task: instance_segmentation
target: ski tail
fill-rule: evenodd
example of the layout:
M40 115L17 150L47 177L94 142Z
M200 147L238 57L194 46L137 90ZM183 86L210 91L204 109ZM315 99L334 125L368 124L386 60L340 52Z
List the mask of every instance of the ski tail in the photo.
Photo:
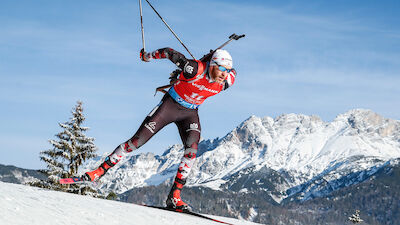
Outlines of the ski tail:
M218 220L204 215L187 210L182 210L170 208L158 206L146 205L142 205L144 206L152 208L155 208L169 211L181 213L187 214L204 219L216 222L223 224L233 225L233 224Z
M206 216L205 216L201 214L196 213L189 211L187 212L183 211L183 213L184 213L198 217L209 220L223 224L232 225L233 225L233 224L219 220Z

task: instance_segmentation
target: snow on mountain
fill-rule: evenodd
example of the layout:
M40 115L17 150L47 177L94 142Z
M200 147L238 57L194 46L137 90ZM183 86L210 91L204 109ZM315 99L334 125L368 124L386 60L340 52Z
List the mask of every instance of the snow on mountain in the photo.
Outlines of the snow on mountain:
M249 191L245 184L233 183L240 181L243 176L249 177L257 173L252 183L257 183L260 189L265 189L275 201L279 202L288 197L301 193L300 200L326 194L330 191L362 181L381 167L400 157L400 121L387 119L369 110L356 109L339 115L331 122L325 122L316 116L289 114L282 115L276 118L251 116L223 138L212 140L204 140L200 143L197 161L188 180L188 185L201 185L217 189L242 186L243 190L236 191ZM168 148L162 156L149 153L143 153L131 156L121 162L106 175L102 179L102 189L122 193L134 187L159 184L173 178L183 153L183 145L175 145ZM91 161L84 170L97 167L99 161ZM266 180L265 176L271 177Z
M83 225L87 224L106 225L128 224L147 225L184 224L204 225L217 224L218 223L188 215L156 209L138 205L113 201L66 193L47 190L21 185L0 182L0 212L1 224L26 225L24 224L37 225L64 225L78 224ZM257 224L251 222L229 218L210 216L216 219L234 224L245 225Z

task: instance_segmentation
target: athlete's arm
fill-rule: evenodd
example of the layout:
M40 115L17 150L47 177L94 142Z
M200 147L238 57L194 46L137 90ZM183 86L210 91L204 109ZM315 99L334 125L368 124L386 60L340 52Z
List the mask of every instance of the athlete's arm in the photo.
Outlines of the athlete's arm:
M174 64L180 68L183 72L184 77L187 79L193 78L197 73L198 71L198 67L199 63L197 61L188 59L181 53L172 49L173 48L162 48L150 53L145 53L143 54L145 59L147 59L144 61L148 61L151 59L162 59L167 58L171 60Z
M236 76L236 72L235 69L232 69L231 72L230 72L225 80L224 85L224 89L222 90L225 90L233 85L235 81Z

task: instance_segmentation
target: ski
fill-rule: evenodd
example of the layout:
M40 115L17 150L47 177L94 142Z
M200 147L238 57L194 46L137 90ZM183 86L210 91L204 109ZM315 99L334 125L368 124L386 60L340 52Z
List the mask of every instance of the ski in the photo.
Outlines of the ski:
M60 179L59 182L61 184L69 184L84 183L88 182L84 180L80 177L71 177L73 178L68 178Z
M144 205L142 206L144 206L152 208L155 208L170 211L174 212L187 214L190 215L197 217L198 217L209 220L223 224L233 225L233 224L222 221L197 213L185 210L181 210L170 208L158 206Z

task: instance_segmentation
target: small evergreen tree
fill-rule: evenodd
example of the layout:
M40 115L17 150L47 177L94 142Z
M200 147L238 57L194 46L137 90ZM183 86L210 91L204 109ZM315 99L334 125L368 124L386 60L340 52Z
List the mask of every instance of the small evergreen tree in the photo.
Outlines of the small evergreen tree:
M89 129L88 127L82 127L82 123L84 122L85 118L83 114L82 102L78 101L76 106L72 112L72 118L67 122L58 124L63 130L63 131L55 135L58 139L49 141L53 148L48 150L42 151L40 154L40 160L45 162L47 165L47 169L41 171L48 176L48 181L43 181L31 183L31 185L47 188L55 190L60 190L80 194L87 194L92 193L94 196L96 191L85 185L74 184L70 185L63 185L59 184L59 179L77 176L79 167L84 161L97 156L94 151L98 150L93 142L95 138L88 137L83 133Z
M117 200L118 198L117 194L112 191L106 196L107 201L108 200Z

